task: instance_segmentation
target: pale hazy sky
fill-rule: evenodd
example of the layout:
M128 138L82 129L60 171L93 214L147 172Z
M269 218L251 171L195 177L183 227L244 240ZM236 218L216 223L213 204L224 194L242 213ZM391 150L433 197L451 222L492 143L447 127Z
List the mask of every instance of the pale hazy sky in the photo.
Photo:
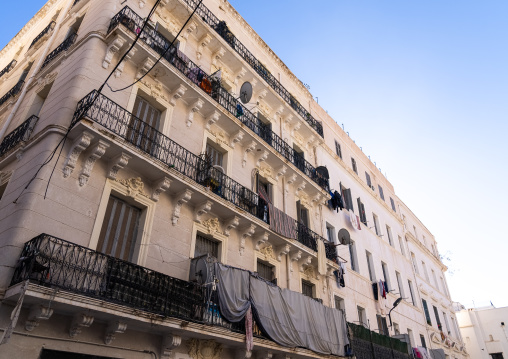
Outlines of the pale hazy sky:
M452 297L468 307L486 305L491 301L497 307L508 306L508 286L505 281L508 270L508 229L504 228L508 221L508 187L503 184L507 177L508 143L508 0L413 0L331 0L315 1L283 0L230 0L232 4L291 70L305 83L321 105L351 136L376 163L395 187L396 194L405 202L435 236L441 253L446 253L450 259L447 277ZM28 0L22 3L10 1L2 3L0 49L11 39L46 1Z

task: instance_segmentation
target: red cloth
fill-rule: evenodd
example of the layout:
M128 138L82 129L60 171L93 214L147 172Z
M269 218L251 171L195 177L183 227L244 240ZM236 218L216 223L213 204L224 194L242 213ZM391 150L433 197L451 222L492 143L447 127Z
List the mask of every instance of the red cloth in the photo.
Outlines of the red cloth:
M361 227L360 220L359 216L356 216L357 220L358 228L356 229L361 230Z

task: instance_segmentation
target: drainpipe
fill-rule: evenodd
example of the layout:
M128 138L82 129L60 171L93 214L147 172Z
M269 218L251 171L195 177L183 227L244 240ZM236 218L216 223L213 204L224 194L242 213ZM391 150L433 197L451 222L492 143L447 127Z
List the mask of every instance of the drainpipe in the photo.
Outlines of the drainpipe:
M44 50L40 56L36 66L32 73L32 76L26 81L25 85L14 106L6 120L4 125L0 130L0 139L4 139L3 138L10 124L21 104L26 94L27 90L33 82L35 75L39 72L46 57L49 51L60 28L62 20L63 20L74 2L74 0L68 0L68 4L66 5L64 10L61 10L59 17L56 22L56 24L52 34L45 47Z

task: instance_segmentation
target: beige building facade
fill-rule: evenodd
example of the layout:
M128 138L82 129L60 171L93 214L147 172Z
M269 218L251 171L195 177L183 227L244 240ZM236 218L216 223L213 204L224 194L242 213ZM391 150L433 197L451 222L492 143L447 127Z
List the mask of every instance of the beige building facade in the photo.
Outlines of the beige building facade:
M506 326L508 323L508 307L496 308L492 306L481 308L472 308L468 309L456 302L456 314L461 334L472 358L487 359L500 359L508 357L508 332Z
M226 0L205 0L193 16L197 0L162 0L146 23L155 0L50 0L0 53L0 326L5 343L0 345L0 358L72 358L72 353L107 358L317 358L334 356L303 345L283 346L270 339L255 315L253 348L245 348L245 323L230 323L219 314L214 281L203 283L212 267L209 262L198 272L196 259L205 254L228 266L244 269L277 286L315 299L326 307L341 310L348 325L349 349L339 340L340 357L352 353L361 359L377 349L377 358L406 358L399 341L385 339L394 336L409 343L409 352L419 347L452 359L469 357L459 332L445 276L446 266L441 262L434 237L395 193L391 184L331 117L314 101L310 93ZM339 198L340 208L334 208L330 200ZM108 85L98 91L109 75Z

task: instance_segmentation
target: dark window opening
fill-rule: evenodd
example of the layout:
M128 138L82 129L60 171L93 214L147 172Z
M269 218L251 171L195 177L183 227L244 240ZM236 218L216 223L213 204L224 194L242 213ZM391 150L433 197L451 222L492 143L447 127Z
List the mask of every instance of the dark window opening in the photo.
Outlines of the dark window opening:
M303 280L302 281L302 294L309 297L313 298L313 291L314 285L310 282Z
M336 141L335 140L335 145L336 153L342 160L342 155L341 148L340 144Z
M208 254L215 258L219 259L219 242L213 240L202 235L198 233L196 236L196 241L195 246L194 257L197 257Z
M274 272L275 267L274 266L260 260L258 260L257 263L257 272L260 277L266 280L275 284L277 284Z

